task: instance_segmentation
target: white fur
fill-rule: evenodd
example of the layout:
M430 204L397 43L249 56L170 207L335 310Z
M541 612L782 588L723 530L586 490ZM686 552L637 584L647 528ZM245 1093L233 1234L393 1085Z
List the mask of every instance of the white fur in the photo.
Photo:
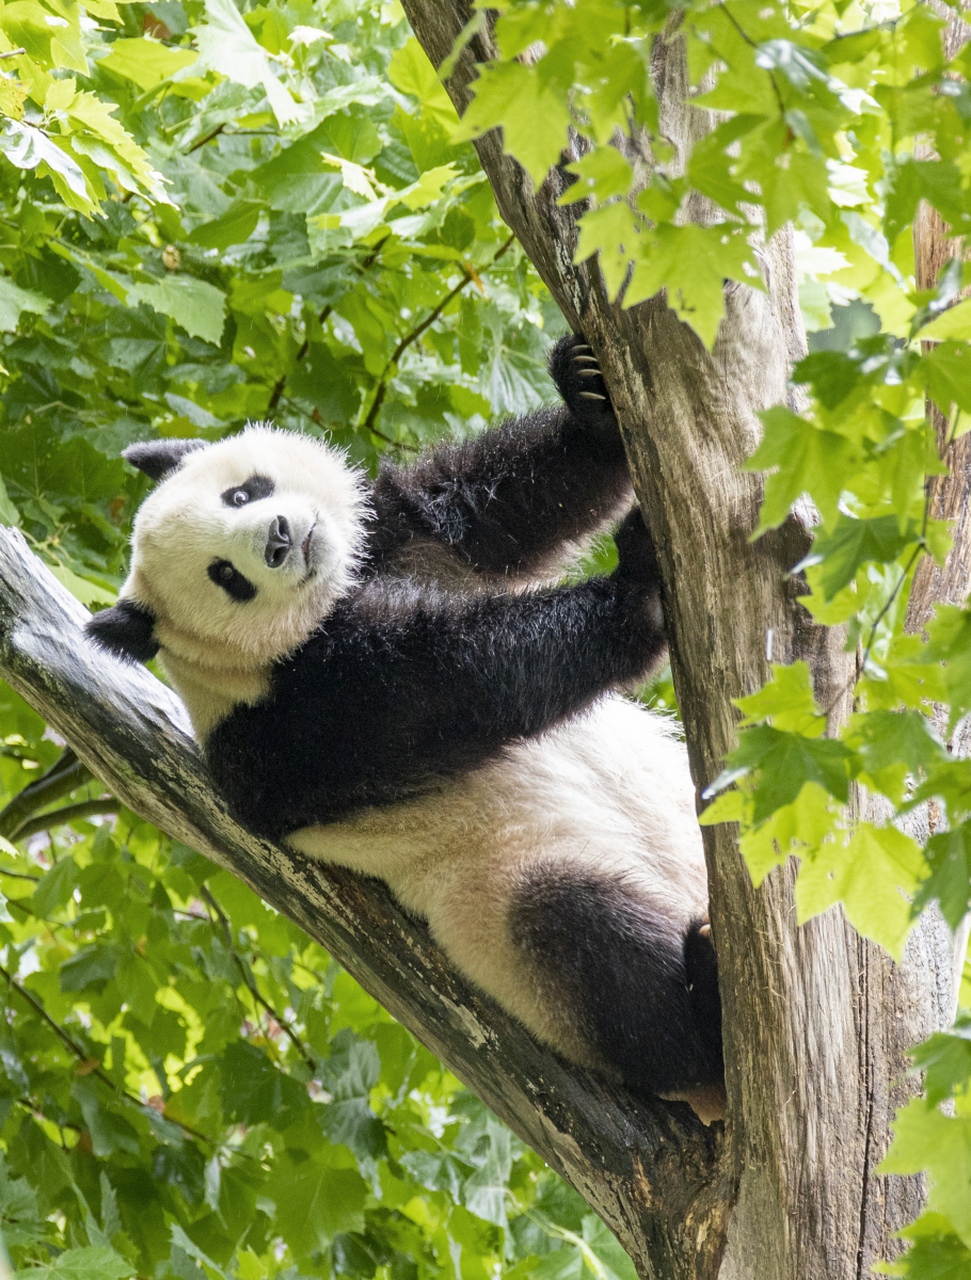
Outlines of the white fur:
M559 1001L551 1001L505 941L508 909L530 868L551 859L563 866L623 875L632 893L641 892L687 927L708 912L706 876L685 751L663 719L619 697L606 697L586 713L541 736L510 747L503 758L452 782L434 796L385 809L371 809L345 822L304 828L288 841L306 855L384 878L404 905L427 919L435 937L466 976L489 992L544 1040L570 1057L598 1066L577 1038L575 1020Z
M181 465L152 492L139 509L133 528L131 571L121 594L151 608L158 620L155 629L163 667L185 701L198 734L203 737L237 702L256 702L266 691L265 672L270 663L300 645L350 585L359 552L364 491L361 474L348 466L343 454L311 438L253 425L244 432L186 456ZM287 516L298 545L312 528L308 567L295 555L280 570L267 567L263 554L268 526L279 513ZM242 619L240 609L208 575L208 566L215 558L228 558L259 590ZM225 506L220 495L256 473L275 481L275 493L238 510Z

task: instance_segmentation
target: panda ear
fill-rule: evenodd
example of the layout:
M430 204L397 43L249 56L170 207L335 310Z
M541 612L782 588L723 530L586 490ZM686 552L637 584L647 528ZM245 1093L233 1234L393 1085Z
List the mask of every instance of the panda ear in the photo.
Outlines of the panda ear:
M185 439L173 438L132 444L122 451L122 457L132 465L146 474L154 481L161 481L179 466L187 454L205 447L208 442L196 439Z
M138 662L147 663L157 654L160 646L154 636L156 617L149 609L129 599L122 599L114 606L96 613L86 624L85 630L97 646L130 663Z

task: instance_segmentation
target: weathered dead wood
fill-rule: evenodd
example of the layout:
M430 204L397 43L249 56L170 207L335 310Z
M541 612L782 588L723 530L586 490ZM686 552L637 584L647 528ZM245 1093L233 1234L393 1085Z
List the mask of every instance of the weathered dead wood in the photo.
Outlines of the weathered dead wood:
M711 1229L711 1171L721 1146L721 1126L705 1129L686 1106L633 1098L544 1052L499 1008L470 989L450 967L422 924L399 908L382 883L339 868L322 867L248 834L230 819L192 739L183 705L164 685L142 668L130 668L94 650L80 630L89 615L30 551L20 532L0 527L0 674L39 711L113 793L136 813L240 877L330 951L376 999L412 1031L591 1204L650 1276L672 1278L683 1273L664 1259L698 1256L701 1273L709 1273L720 1231Z
M573 264L581 203L562 208L555 203L569 179L556 169L537 192L493 131L475 143L502 212L574 329L583 332L598 358L625 434L639 497L660 546L675 683L699 795L718 773L738 723L731 699L757 690L768 676L767 649L777 662L808 661L819 697L836 726L847 712L856 667L839 634L817 628L796 601L801 585L786 573L803 555L811 533L793 517L782 529L752 545L761 491L760 480L739 470L759 439L758 410L788 399L787 374L803 343L787 237L780 235L763 252L767 294L733 285L726 290L727 313L711 355L659 296L627 312L608 302L596 263ZM706 830L713 926L721 967L730 1109L724 1160L710 1171L719 1202L708 1229L725 1228L724 1248L709 1250L707 1271L695 1255L664 1263L680 1276L746 1280L844 1280L866 1274L874 1261L895 1251L893 1231L920 1210L921 1181L876 1178L907 1047L936 1026L948 960L939 938L921 935L913 944L914 963L898 970L879 949L858 939L835 910L802 929L795 927L791 872L777 872L755 893L729 828ZM683 48L675 33L655 46L653 69L663 135L684 165L692 142L711 128L710 114L690 106ZM403 0L408 19L434 66L441 66L472 13L467 0ZM470 101L476 65L495 56L488 24L472 37L445 85L460 115ZM708 215L701 201L690 215L702 221Z

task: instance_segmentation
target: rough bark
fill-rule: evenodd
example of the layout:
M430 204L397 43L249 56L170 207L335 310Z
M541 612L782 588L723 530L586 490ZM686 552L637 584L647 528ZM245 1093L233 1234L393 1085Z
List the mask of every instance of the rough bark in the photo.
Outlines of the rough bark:
M775 662L808 661L821 704L831 708L834 726L845 715L856 668L839 635L816 627L795 600L801 588L786 571L800 559L811 534L794 516L781 530L752 544L761 490L759 479L739 469L759 438L758 410L787 399L787 374L803 343L787 238L779 235L763 253L768 294L733 285L727 289L727 313L711 355L659 296L627 312L607 300L596 263L573 264L578 206L557 207L565 181L555 170L537 192L493 131L476 144L501 210L574 329L584 332L600 362L625 434L638 493L661 550L675 683L699 796L714 778L734 741L737 717L730 700L756 690L766 679L768 637ZM730 827L706 829L713 931L721 965L729 1102L726 1146L710 1172L719 1207L706 1229L725 1228L724 1240L702 1258L648 1252L654 1266L685 1277L839 1280L866 1274L874 1261L895 1251L892 1232L920 1210L921 1182L876 1178L908 1046L935 1027L947 976L946 949L931 932L915 940L912 963L896 969L882 951L856 937L836 910L800 929L795 926L791 871L782 869L754 892ZM684 162L692 140L712 126L708 114L689 106L683 47L675 35L657 43L653 67L663 132ZM465 0L403 0L411 25L435 67L442 64L471 13ZM468 43L445 85L460 114L469 102L476 64L495 56L487 26ZM633 1254L644 1276L655 1274L641 1252Z

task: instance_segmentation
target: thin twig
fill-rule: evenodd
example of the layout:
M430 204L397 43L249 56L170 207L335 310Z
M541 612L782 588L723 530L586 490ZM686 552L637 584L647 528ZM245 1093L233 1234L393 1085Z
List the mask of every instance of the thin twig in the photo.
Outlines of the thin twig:
M439 317L452 300L473 281L477 278L477 274L463 264L463 279L451 289L422 322L401 339L390 356L381 374L373 402L362 425L364 430L380 435L375 429L377 415L386 396L389 377L405 350L416 341ZM486 270L495 265L507 251L515 241L514 233L504 243L493 257Z
M120 803L112 796L77 803L34 817L23 823L17 830L13 839L22 841L39 832L48 831L53 827L63 825L85 818L99 815L116 813Z
M275 411L283 394L287 379L287 374L282 374L275 384L265 412L265 417L271 417ZM295 362L301 362L309 351L310 340L307 336L296 354ZM322 310L318 318L318 323L323 327L333 310L332 304L327 304Z
M189 155L223 133L226 128L226 121L215 128L192 144L184 154Z
M11 989L17 993L49 1026L69 1051L76 1056L81 1063L90 1068L89 1073L101 1080L110 1090L139 1108L148 1109L148 1105L119 1086L97 1066L89 1066L95 1060L50 1016L44 1008L24 987L20 985L4 967L0 965L0 973L6 980ZM168 1120L188 1134L215 1147L221 1145L209 1137L181 1121Z
M751 48L758 48L756 42L745 32L727 6L722 4L723 10L742 38ZM785 104L773 73L769 71L769 76L781 115L784 116L786 112Z
M0 835L12 840L17 837L24 824L37 811L63 796L71 793L92 780L93 775L68 746L45 773L20 791L0 812Z
M265 413L265 417L271 417L275 411L283 394L287 379L287 374L283 374L275 383ZM375 263L384 245L391 236L384 236L375 244L356 270L361 276ZM309 351L310 340L307 336L295 356L295 362L301 362ZM333 310L333 304L325 305L318 318L318 323L323 327Z
M23 47L4 52L0 52L0 59L5 59L25 54L27 50Z
M223 929L226 945L241 974L245 986L252 996L271 1016L285 1033L312 1072L317 1075L319 1064L284 1017L263 997L250 977L245 966L232 941L232 933L228 919L207 885L202 884L200 894L216 914Z

